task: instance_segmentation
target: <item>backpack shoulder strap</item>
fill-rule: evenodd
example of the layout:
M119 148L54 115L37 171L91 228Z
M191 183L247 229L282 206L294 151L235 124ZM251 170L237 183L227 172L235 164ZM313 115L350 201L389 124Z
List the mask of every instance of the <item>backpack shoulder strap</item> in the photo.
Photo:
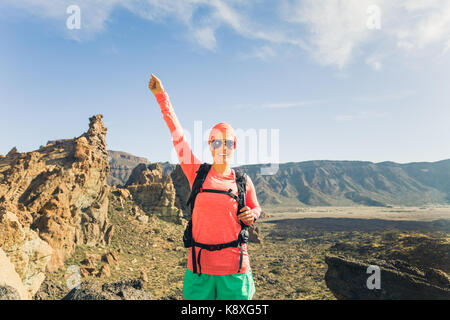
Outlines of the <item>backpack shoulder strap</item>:
M194 181L192 187L191 193L189 198L187 201L187 206L190 206L191 210L192 211L194 207L196 197L202 187L203 184L209 172L212 165L207 163L202 163L204 164L201 164L198 170Z
M246 206L246 191L247 175L241 171L235 170L236 174L236 182L238 190L238 208L237 215L239 215L242 208ZM241 271L243 260L243 243L248 243L249 234L248 229L250 228L241 221L240 222L241 226L241 230L239 234L238 239L240 251L240 256L238 273L242 272Z
M236 170L235 169L236 175L236 182L238 190L238 199L239 197L238 204L239 204L238 209L238 215L240 210L241 209L246 206L246 189L247 177L246 173Z

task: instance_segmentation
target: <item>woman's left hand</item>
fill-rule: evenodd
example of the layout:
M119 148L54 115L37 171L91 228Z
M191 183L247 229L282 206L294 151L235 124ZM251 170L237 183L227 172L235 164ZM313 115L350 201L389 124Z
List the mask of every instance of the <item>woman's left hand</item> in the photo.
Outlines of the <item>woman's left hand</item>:
M251 209L247 206L246 206L240 210L241 213L237 216L243 223L250 226L251 225L254 223L254 215L251 211Z

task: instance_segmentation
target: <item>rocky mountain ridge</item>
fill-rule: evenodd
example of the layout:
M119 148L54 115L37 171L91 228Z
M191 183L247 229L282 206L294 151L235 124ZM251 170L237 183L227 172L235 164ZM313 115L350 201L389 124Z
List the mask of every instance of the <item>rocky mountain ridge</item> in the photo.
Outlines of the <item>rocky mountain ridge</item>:
M83 244L91 246L108 242L113 231L107 217L109 187L106 182L109 171L106 148L106 128L103 123L101 114L90 118L89 130L77 138L54 141L33 152L19 153L14 147L6 157L0 158L0 246L11 261L32 296L35 293L44 279L46 271L54 271L64 266L64 260L71 256L76 245Z
M261 169L264 165L252 165L237 167L252 178L256 188L259 200L262 205L272 206L281 204L302 205L340 206L355 205L378 206L419 206L431 204L450 204L450 159L440 161L400 164L392 162L386 162L376 163L364 161L337 161L325 160L300 162L280 164L279 169L275 175L260 175Z
M264 206L276 206L280 205L295 206L350 206L354 205L377 206L419 206L431 204L441 204L446 205L450 203L450 159L434 162L420 162L401 164L393 162L343 161L321 160L278 164L279 168L275 175L261 175L261 169L268 165L250 165L240 166L235 168L247 173L251 177L256 189L259 202ZM163 175L171 175L174 182L177 195L176 203L178 208L185 210L185 201L188 190L187 181L179 166L165 162L160 164L163 169ZM111 176L110 180L118 178Z

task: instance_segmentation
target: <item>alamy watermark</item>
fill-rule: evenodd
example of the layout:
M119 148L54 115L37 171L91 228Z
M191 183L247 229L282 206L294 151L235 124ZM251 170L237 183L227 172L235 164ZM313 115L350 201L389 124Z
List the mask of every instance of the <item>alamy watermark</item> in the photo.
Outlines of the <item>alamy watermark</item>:
M381 287L381 271L379 266L375 265L371 265L367 268L366 273L372 275L367 278L366 285L369 290L378 289L382 288Z
M279 156L280 138L279 129L257 129L251 128L246 130L238 128L234 130L237 139L236 148L230 161L230 165L264 164L268 164L260 169L261 175L272 175L276 174L279 168ZM188 130L183 129L184 138L183 143L176 143L175 149L172 150L171 161L176 162L191 163L192 159L188 148L192 148L192 152L195 156L204 161L212 156L208 143L210 130L203 130L203 121L194 121L194 131L192 135ZM174 135L174 141L178 141L183 137L179 132L180 136ZM182 159L179 159L177 154L182 154Z
M368 16L368 18L366 22L366 25L369 30L380 30L381 28L381 8L377 5L371 5L367 8L366 12Z
M75 288L79 289L81 282L81 274L80 267L76 265L71 265L67 268L65 278L66 276L66 284L68 289L71 290Z
M71 30L78 29L82 28L81 27L81 10L79 6L77 5L71 5L67 7L66 12L66 13L70 15L67 19L66 22L66 27Z
M371 5L366 8L366 13L368 17L366 21L366 25L369 30L381 30L381 8L377 5ZM66 7L66 13L70 15L66 20L66 25L68 29L72 30L81 28L81 8L77 5L73 4Z

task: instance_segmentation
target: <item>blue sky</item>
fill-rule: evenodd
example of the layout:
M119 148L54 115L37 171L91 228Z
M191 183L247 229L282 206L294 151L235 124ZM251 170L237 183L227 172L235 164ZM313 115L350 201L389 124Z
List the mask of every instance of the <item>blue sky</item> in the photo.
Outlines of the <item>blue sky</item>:
M154 0L68 1L3 0L0 4L0 154L5 154L15 145L20 152L31 151L53 139L72 138L87 130L89 116L101 113L108 128L108 148L146 157L151 161L172 161L172 146L170 137L155 100L147 88L150 72L159 77L170 96L179 120L187 132L193 133L195 121L202 121L203 132L222 120L228 122L237 130L279 130L279 162L315 160L350 160L410 162L450 159L450 74L450 2L445 0L411 0L407 1L367 0L230 1L210 0L163 1ZM67 6L77 4L81 11L80 30L66 28ZM369 28L366 21L379 21L379 28Z

